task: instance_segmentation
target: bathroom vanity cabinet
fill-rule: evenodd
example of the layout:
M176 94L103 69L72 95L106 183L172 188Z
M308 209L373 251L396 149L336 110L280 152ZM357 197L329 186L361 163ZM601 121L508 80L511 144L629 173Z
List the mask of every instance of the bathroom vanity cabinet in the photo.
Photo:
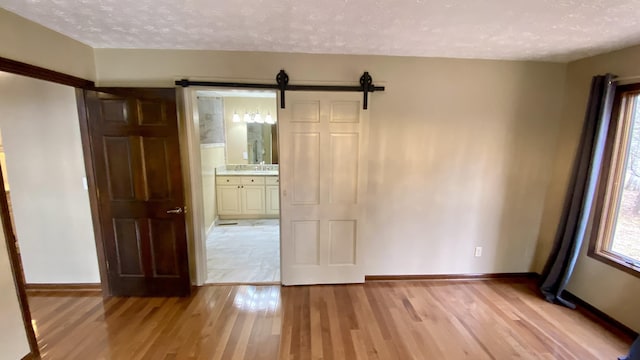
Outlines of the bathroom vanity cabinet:
M279 216L279 180L277 176L216 176L216 189L218 214L221 219L276 218Z
M265 177L266 182L265 186L266 200L266 214L271 216L275 215L276 217L279 216L279 178L276 176Z

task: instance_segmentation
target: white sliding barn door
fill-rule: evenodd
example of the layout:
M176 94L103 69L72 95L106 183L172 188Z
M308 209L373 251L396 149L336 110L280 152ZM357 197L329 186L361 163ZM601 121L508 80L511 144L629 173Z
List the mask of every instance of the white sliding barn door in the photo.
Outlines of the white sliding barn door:
M280 152L281 230L282 282L286 285L352 283L364 282L362 225L364 219L364 204L366 193L366 165L365 157L368 123L367 111L362 109L362 93L317 92L286 92L286 109L278 109Z

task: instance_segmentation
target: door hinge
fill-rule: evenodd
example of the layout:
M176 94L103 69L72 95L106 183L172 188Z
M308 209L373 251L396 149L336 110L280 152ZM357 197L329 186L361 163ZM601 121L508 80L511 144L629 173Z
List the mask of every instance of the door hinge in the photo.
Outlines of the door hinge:
M110 265L108 260L106 262L106 266L108 272L110 269Z
M17 254L20 255L20 247L18 242L16 239L15 244L15 246Z

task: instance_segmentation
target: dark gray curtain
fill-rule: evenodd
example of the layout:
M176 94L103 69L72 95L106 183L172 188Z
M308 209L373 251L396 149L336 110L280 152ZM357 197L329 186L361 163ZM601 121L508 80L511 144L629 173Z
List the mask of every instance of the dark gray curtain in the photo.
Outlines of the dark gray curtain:
M617 358L620 360L640 360L640 337L638 337L632 345L628 355L621 357Z
M590 96L586 112L582 133L571 176L563 211L556 235L553 249L543 272L540 288L547 301L559 303L574 309L575 305L565 300L561 296L572 274L584 240L602 161L615 90L615 83L613 83L613 75L608 74L603 76L596 76L592 79Z

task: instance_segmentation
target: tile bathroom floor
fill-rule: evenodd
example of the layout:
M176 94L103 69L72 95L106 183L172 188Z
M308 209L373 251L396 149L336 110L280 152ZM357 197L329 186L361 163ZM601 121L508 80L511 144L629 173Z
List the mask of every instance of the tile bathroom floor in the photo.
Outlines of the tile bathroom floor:
M280 282L279 219L259 219L257 220L220 220L207 237L207 254L208 278L207 283L253 283ZM236 223L236 225L223 225Z

